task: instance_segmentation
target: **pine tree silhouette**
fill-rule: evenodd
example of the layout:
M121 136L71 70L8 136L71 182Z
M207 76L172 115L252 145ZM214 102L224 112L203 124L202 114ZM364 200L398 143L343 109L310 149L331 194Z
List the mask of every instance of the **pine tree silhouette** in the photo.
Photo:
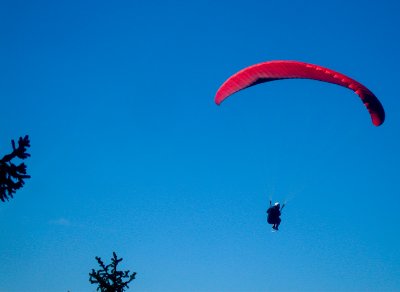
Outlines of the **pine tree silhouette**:
M89 280L91 284L98 284L97 291L106 292L122 292L129 288L128 284L135 279L136 271L129 275L130 271L118 271L117 268L118 264L123 260L122 258L118 259L116 254L117 253L113 252L113 258L111 258L112 263L106 266L99 256L95 258L102 269L95 271L93 268L92 271L89 275L90 276ZM123 280L129 278L125 281Z
M17 165L12 162L13 158L18 158L22 160L26 159L31 155L26 152L30 145L29 137L27 134L24 138L20 137L18 141L18 148L13 139L11 142L13 150L10 154L5 155L0 161L0 200L4 202L9 200L9 198L13 198L13 196L17 190L23 187L24 183L24 179L30 178L26 171L26 166L23 162Z

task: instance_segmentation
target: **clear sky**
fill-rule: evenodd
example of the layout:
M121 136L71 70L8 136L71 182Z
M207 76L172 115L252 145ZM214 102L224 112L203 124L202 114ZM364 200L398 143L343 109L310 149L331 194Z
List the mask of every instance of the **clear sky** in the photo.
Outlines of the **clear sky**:
M400 101L398 92L400 5L397 1L268 1L154 1L2 0L0 4L0 83L1 113L0 155L11 150L10 140L26 134L31 136L31 157L26 161L31 178L11 201L0 204L0 291L96 291L88 281L90 269L97 268L96 255L109 262L113 251L124 258L121 268L138 272L131 291L400 291L400 191L398 166L400 162ZM298 60L325 66L359 80L377 95L386 110L387 119L381 127L373 126L367 111L356 94L347 89L310 80L288 80L259 85L233 95L219 107L214 104L214 93L230 75L249 65L276 59ZM270 199L287 202L280 231L273 234L264 214Z

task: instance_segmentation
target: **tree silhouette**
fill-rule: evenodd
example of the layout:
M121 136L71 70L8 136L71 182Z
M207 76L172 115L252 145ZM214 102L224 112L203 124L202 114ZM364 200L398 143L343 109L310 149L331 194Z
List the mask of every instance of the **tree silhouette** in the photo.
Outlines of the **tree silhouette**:
M17 148L13 139L11 142L13 150L10 154L5 155L0 161L0 200L4 202L9 200L9 198L13 198L13 194L19 189L23 187L24 183L24 179L31 178L26 172L26 166L23 162L16 166L12 161L15 157L24 160L31 155L26 152L28 147L30 147L30 142L27 134L24 138L20 137L18 141L18 146Z
M95 257L97 261L101 268L100 270L96 271L93 268L92 271L89 275L90 276L89 280L91 284L98 284L97 291L106 292L122 292L126 289L129 288L128 283L135 279L136 271L129 275L130 271L118 271L117 268L118 264L123 260L122 258L118 259L116 254L117 253L113 252L113 258L111 258L112 263L106 266L100 257ZM124 281L127 277L129 280Z

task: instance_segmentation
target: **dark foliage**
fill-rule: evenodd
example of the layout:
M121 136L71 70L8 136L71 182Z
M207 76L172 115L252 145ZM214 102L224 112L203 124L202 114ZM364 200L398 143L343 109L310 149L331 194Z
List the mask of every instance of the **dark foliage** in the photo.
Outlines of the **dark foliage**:
M0 200L4 202L5 200L9 201L9 198L13 198L13 194L19 189L23 187L24 183L24 179L31 178L26 172L26 166L23 162L17 165L12 162L13 159L16 158L23 160L31 156L25 151L30 147L30 143L28 135L24 137L20 137L18 141L18 148L13 139L11 142L13 150L10 154L5 155L0 161Z
M100 270L96 271L93 268L92 271L89 275L90 276L89 280L91 284L98 284L97 291L106 292L122 292L126 289L129 288L128 283L135 279L136 271L129 275L130 271L118 271L117 268L118 264L123 260L122 258L118 259L116 254L117 253L113 252L113 258L111 258L112 263L108 265L104 264L100 257L96 257L96 259L101 268ZM123 280L127 278L126 282Z

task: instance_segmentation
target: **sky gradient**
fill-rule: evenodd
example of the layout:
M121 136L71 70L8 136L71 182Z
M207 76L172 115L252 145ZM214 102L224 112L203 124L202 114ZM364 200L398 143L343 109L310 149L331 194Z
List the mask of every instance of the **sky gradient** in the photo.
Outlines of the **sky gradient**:
M97 268L96 255L109 262L113 251L124 258L121 268L137 272L137 279L130 284L132 291L400 291L400 223L399 202L400 125L398 89L400 6L396 1L254 1L42 1L0 1L0 80L1 116L0 154L5 154L11 149L10 140L28 134L31 138L31 156L26 162L31 177L9 202L0 204L0 291L95 291L96 287L88 282L90 269ZM287 80L258 85L235 94L218 107L214 103L214 95L221 84L231 75L249 65L276 59L297 60L322 65L357 79L375 93L385 108L387 121L380 127L373 126L367 111L355 93L338 86L307 80ZM287 201L279 233L272 233L265 214L269 200Z

